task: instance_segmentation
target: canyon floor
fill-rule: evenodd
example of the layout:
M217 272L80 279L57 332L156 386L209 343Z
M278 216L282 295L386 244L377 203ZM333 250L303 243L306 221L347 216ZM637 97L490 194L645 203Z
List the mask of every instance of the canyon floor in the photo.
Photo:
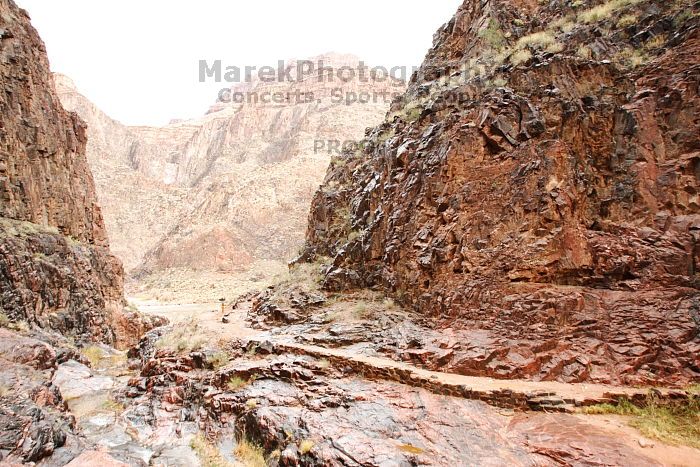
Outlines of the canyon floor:
M256 466L272 459L283 465L647 465L700 466L700 449L659 440L630 426L630 417L612 414L589 414L585 407L626 398L635 401L648 397L649 389L608 385L467 376L438 370L427 356L440 347L423 349L423 362L411 342L425 339L433 333L449 333L455 331L430 329L419 317L368 291L327 297L299 291L295 282L291 288L269 287L261 294L251 292L226 305L222 314L220 303L169 303L133 298L129 301L144 314L167 317L171 325L149 332L130 355L102 346L90 356L92 368L72 360L60 365L53 378L87 439L99 448L82 454L69 465L153 465ZM667 401L685 397L679 389L656 389L656 396ZM398 333L403 349L387 351L391 333ZM304 317L271 303L293 302Z

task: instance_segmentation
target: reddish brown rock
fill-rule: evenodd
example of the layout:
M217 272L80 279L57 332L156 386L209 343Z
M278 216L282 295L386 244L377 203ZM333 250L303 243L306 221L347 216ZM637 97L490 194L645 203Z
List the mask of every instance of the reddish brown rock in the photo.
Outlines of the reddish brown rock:
M700 96L700 40L698 18L683 13L693 6L650 1L635 4L636 23L622 30L614 25L628 10L623 7L593 21L575 20L563 30L556 26L580 13L562 4L466 0L453 19L436 34L434 45L403 98L394 103L385 123L370 132L364 151L346 155L345 162L332 164L311 208L304 261L328 255L333 263L326 271L325 285L328 290L380 287L437 324L484 337L479 347L453 354L451 369L468 374L636 384L683 384L700 379L700 281L697 273L700 230ZM644 52L644 64L629 62L629 55ZM526 52L532 57L521 62L513 58Z
M29 21L29 17L10 0L1 0L0 5L0 164L0 301L3 313L13 320L25 320L57 331L121 346L136 343L143 330L154 326L150 321L124 322L138 317L132 314L124 318L123 273L121 262L111 255L91 172L85 154L86 138L85 125L77 116L64 110L55 92L44 45Z

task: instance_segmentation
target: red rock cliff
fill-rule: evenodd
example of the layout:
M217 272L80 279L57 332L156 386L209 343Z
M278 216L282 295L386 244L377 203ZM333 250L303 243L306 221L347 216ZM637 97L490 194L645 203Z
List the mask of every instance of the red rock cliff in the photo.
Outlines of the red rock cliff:
M325 278L325 288L383 287L406 305L451 325L471 329L484 339L476 353L456 358L445 366L462 373L506 377L635 383L684 382L700 379L700 282L697 270L700 260L700 97L700 25L697 2L626 1L586 2L576 8L568 2L466 0L451 21L435 34L434 44L403 98L394 103L385 123L369 132L364 151L333 161L312 206L303 260L325 255L333 258Z
M0 301L3 313L15 320L22 319L64 332L122 345L139 336L120 331L140 325L129 323L123 312L123 273L121 264L110 252L101 212L97 203L93 179L85 156L86 136L85 125L77 116L64 110L55 92L44 45L29 21L28 15L10 0L0 0Z

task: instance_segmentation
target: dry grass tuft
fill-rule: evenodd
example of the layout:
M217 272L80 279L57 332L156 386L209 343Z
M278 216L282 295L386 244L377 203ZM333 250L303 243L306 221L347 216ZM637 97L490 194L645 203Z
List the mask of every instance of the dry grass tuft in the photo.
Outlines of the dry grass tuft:
M585 23L593 23L610 18L615 11L640 2L642 0L613 0L581 12L578 16L578 21Z
M604 404L584 408L584 413L591 414L614 414L630 417L628 423L647 437L657 439L672 444L677 444L700 448L700 400L696 399L689 402L660 405L652 397L645 408L640 408L623 399L618 405Z
M89 346L82 349L81 354L87 359L90 364L90 368L97 369L105 357L105 353L100 347L94 346Z
M103 409L110 412L114 412L118 415L124 412L126 408L124 404L111 398L107 399L102 405Z
M583 45L578 48L576 54L581 58L590 60L592 56L592 52L591 49L587 46Z
M306 439L302 441L301 441L299 445L299 451L302 455L306 455L307 454L314 448L315 444L312 440Z
M356 303L352 310L352 314L355 319L366 320L374 318L375 311L371 304L361 301Z
M226 460L219 451L216 446L206 440L203 434L199 434L190 441L190 446L195 452L199 458L202 464L202 467L234 467L234 465Z
M234 453L241 462L247 467L267 467L263 449L258 445L253 443L243 436L238 442L238 444L234 450Z
M546 47L546 52L551 53L558 53L562 52L565 48L563 44L558 42L554 42Z
M550 32L546 31L541 31L520 38L517 42L516 47L520 49L527 47L538 47L543 48L548 46L556 42L555 38Z
M213 354L207 358L207 362L215 369L218 369L224 366L230 362L230 357L226 351L220 351Z
M203 336L199 335L199 325L193 318L178 326L155 343L157 348L173 350L179 353L188 353L194 351L199 350L203 347L205 340Z
M638 20L637 16L633 14L626 14L621 17L618 21L616 26L619 28L624 28L632 25L635 24Z
M512 65L516 66L520 64L528 61L532 57L532 53L528 50L518 50L511 55L509 60Z
M414 446L410 444L401 444L397 447L400 451L412 454L422 454L424 451L424 449Z
M253 382L256 378L253 378L246 380L238 376L232 376L228 381L226 385L227 389L234 392L239 390L247 386Z

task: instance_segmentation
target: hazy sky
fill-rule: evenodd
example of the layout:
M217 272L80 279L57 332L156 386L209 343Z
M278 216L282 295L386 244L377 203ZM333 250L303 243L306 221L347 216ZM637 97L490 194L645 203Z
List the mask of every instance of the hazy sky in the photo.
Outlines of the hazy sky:
M432 43L432 34L452 17L462 0L413 1L401 0L280 0L224 1L209 0L187 1L163 0L14 0L29 11L33 24L45 42L53 71L61 72L72 78L83 93L111 116L127 124L163 124L174 118L187 118L199 116L213 103L222 84L198 82L198 60L222 60L224 66L266 65L293 58L307 58L330 51L355 54L371 65L419 65Z

